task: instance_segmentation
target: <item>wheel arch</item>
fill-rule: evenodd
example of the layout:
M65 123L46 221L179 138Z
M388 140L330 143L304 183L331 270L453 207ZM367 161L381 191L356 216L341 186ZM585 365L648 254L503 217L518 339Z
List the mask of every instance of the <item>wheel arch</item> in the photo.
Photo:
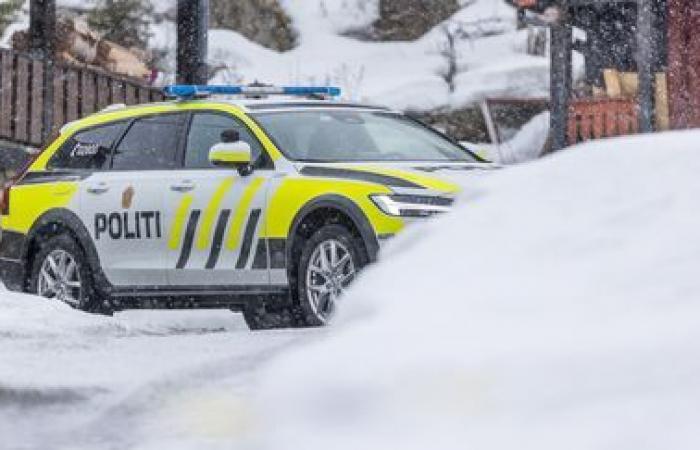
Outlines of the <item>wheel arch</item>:
M293 266L293 255L295 244L295 238L299 235L300 227L308 218L321 211L326 210L335 210L349 219L362 240L370 263L376 261L379 248L379 243L375 232L370 222L359 206L351 200L341 196L331 194L321 196L312 200L299 210L293 221L288 234L289 239L286 251L287 253L286 257L288 262L287 267L291 269Z
M64 208L57 208L46 212L39 217L29 231L21 256L25 266L25 278L29 280L34 255L37 251L36 247L43 239L65 233L70 234L85 253L97 288L106 292L111 286L103 272L99 256L88 231L79 217L73 212Z

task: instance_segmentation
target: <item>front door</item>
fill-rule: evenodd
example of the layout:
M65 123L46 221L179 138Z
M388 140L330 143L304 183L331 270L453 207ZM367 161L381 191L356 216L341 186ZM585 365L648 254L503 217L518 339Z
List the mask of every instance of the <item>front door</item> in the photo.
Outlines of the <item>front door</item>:
M168 114L139 118L128 124L128 129L113 151L110 169L97 172L84 181L80 201L81 216L86 220L98 253L101 265L109 281L116 286L161 286L167 283L165 261L166 244L163 182L169 172L176 168L179 138L186 115L182 114Z
M229 114L209 112L192 113L184 153L184 168L171 173L165 191L167 248L168 284L183 287L228 287L259 286L269 284L266 240L257 238L262 234L267 189L274 172L272 164L259 142L244 124ZM242 140L250 144L256 169L251 175L242 176L233 168L218 168L210 164L208 158L209 149L221 141L221 132L231 129L237 130Z

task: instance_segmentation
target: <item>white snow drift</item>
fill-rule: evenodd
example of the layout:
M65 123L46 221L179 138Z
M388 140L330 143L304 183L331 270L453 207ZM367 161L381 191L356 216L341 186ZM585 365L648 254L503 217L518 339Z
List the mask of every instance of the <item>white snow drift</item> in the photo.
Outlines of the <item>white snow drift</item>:
M340 323L328 339L286 355L268 368L258 400L261 418L273 425L260 435L260 444L269 449L559 449L697 449L700 445L697 423L700 419L700 252L698 199L700 195L700 131L613 140L581 146L551 158L501 172L475 185L465 184L466 196L456 213L411 230L392 243L391 260L370 269L344 300Z
M8 448L92 449L96 448L181 449L217 448L294 449L536 449L695 450L700 444L696 429L700 414L700 304L698 211L700 156L696 148L700 131L613 140L585 145L537 162L466 180L462 203L453 214L413 228L392 242L379 265L369 269L344 301L338 323L328 329L250 334L228 311L134 312L108 317L90 316L43 299L0 291L0 435Z

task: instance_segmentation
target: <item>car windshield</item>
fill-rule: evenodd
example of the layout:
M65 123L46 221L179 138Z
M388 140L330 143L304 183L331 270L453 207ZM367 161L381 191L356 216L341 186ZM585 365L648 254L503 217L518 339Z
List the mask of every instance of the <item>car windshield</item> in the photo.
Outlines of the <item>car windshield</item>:
M407 117L394 113L371 111L327 110L301 111L294 111L257 113L254 117L273 140L280 150L290 159L300 161L324 162L383 161L433 161L478 162L477 158L468 151L437 132Z

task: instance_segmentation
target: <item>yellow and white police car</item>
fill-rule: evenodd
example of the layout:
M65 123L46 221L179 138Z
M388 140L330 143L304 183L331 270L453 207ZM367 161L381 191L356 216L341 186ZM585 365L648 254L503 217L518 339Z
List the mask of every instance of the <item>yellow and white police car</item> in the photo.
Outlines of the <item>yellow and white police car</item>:
M103 312L134 307L226 307L243 312L251 328L324 325L332 315L338 298L362 267L376 259L381 241L398 233L407 222L449 210L458 187L440 176L443 172L466 171L490 166L484 160L432 129L389 109L329 100L340 92L337 88L206 86L177 85L165 88L174 101L130 107L114 107L65 126L59 135L19 176L5 187L1 205L0 275L8 288L59 300L86 311Z

